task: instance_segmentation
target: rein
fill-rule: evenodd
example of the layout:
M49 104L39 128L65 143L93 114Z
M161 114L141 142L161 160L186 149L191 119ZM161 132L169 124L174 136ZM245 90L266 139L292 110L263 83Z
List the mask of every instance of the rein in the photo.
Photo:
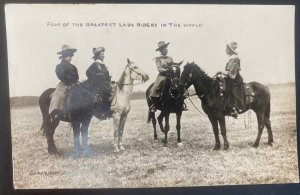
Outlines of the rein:
M188 97L190 101L194 107L201 115L206 116L206 115L201 112L196 106L190 97L191 97L189 94L189 93L188 89L186 89L188 93Z

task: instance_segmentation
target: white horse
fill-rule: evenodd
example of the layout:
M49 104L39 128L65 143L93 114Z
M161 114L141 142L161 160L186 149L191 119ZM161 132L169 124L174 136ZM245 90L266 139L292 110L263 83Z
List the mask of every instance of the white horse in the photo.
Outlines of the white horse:
M133 87L134 80L139 80L142 82L148 81L149 77L149 76L143 72L140 68L128 59L127 60L128 64L126 66L118 82L117 83L117 88L114 94L113 93L111 109L113 118L114 130L114 152L118 152L125 149L122 145L122 137L124 129L124 126L126 122L127 116L131 108L131 104L130 103Z

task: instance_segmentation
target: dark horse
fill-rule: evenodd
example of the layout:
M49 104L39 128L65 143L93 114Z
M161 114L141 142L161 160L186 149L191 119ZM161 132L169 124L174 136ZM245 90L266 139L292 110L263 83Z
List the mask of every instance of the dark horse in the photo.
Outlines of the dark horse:
M50 88L44 91L41 95L39 99L39 103L43 118L43 121L41 129L43 129L43 134L47 136L48 150L49 154L59 154L55 145L54 139L53 138L55 130L58 125L60 121L70 122L73 128L74 144L74 150L73 154L75 157L79 155L80 143L80 132L82 137L83 155L88 156L89 155L88 136L88 129L91 119L93 115L99 116L99 112L95 110L95 109L99 103L95 103L94 100L96 94L99 89L108 86L104 86L104 79L102 75L99 75L98 77L84 81L83 83L76 84L70 87L66 100L65 106L69 113L60 117L54 118L55 112L59 112L59 110L54 110L50 116L49 111L50 102L52 97L52 94L55 90L55 88Z
M202 103L202 107L204 111L208 116L213 128L216 143L215 144L214 150L220 149L220 145L218 123L219 123L224 142L224 150L227 150L229 147L229 143L226 134L225 115L227 115L227 111L224 111L223 105L222 96L220 96L220 88L218 82L215 82L215 80L207 75L199 66L194 63L189 63L185 66L181 76L181 83L188 89L192 84L196 91L197 96L199 97ZM241 112L241 113L245 112L250 109L251 109L256 113L258 125L258 132L256 140L253 146L258 147L264 126L266 126L268 133L268 144L272 146L273 138L270 120L270 93L268 87L256 82L251 82L246 85L253 90L254 95L252 103L247 102L246 109Z
M158 122L161 130L165 135L164 144L165 148L167 144L167 135L170 128L169 123L169 116L171 112L176 114L177 123L176 127L177 131L177 138L178 146L182 146L180 134L181 126L180 122L182 114L182 109L184 101L183 94L183 87L179 84L180 74L180 67L181 63L173 63L170 68L171 72L170 72L166 81L165 81L161 96L161 100L158 106L157 104L157 109L162 110L158 117ZM150 112L150 108L153 103L150 97L151 89L154 83L152 83L148 88L146 92L146 99L149 107L148 114L148 124L152 120L154 131L154 139L157 140L156 123L155 112ZM163 120L165 117L165 128L163 125Z

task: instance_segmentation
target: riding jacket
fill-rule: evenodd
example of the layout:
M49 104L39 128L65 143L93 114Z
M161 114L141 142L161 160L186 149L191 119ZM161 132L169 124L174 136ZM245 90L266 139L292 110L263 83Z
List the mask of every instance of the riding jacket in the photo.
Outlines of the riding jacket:
M50 114L53 110L58 109L65 111L64 109L65 99L69 89L72 85L77 83L79 79L78 72L76 66L65 60L62 60L60 64L57 65L55 71L57 76L59 80L61 80L57 86L56 85L56 89L52 95L51 101L50 103L49 112Z
M71 85L78 82L79 77L78 75L78 71L76 67L68 61L64 60L62 60L61 63L56 66L56 70L55 71L57 76L59 80L61 80L64 84Z
M111 105L110 99L112 91L111 81L111 77L107 68L103 61L97 58L87 70L86 73L88 80L92 80L91 81L95 79L99 76L103 78L103 81L97 90L95 98L98 97L96 96L101 97L101 100L95 100L94 103L96 103L96 113L98 114L108 112L110 109L110 103Z
M228 71L228 75L231 79L235 79L236 76L239 72L241 70L240 65L240 60L238 56L236 55L232 55L229 60L227 64L226 63L226 67L225 70Z
M151 90L151 92L150 96L153 97L160 97L160 95L162 91L162 84L167 78L166 74L171 66L169 65L173 63L173 59L169 56L161 56L155 58L156 62L157 70L158 68L159 73L153 86Z
M111 78L108 70L106 66L103 61L102 61L98 59L95 61L94 61L92 65L87 69L86 74L89 79L90 79L100 74L102 74L106 82L111 82Z
M245 108L245 97L244 92L243 79L239 72L241 70L240 65L240 60L238 56L236 55L232 55L229 59L228 64L227 62L225 70L228 71L228 76L226 80L226 89L227 87L225 106L228 107L234 107L238 110L244 110Z

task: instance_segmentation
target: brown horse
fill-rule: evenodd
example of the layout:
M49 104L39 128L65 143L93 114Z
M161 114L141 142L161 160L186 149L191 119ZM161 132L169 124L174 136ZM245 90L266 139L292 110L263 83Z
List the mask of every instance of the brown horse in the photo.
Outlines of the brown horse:
M223 99L220 95L220 89L218 83L213 81L215 80L208 76L199 66L194 63L189 63L185 66L181 76L181 83L188 89L192 85L194 86L197 95L202 103L202 107L204 111L207 115L212 125L215 138L215 145L214 150L220 149L220 144L218 124L220 125L221 133L223 137L224 143L224 150L227 150L229 147L229 143L226 134L225 115L228 115L223 106ZM273 138L270 120L270 93L268 87L256 82L251 82L246 85L253 90L254 95L254 99L251 103L247 103L246 108L241 113L245 112L250 109L251 109L256 113L258 125L258 132L256 140L253 146L258 148L263 129L266 125L268 132L268 144L272 146Z

